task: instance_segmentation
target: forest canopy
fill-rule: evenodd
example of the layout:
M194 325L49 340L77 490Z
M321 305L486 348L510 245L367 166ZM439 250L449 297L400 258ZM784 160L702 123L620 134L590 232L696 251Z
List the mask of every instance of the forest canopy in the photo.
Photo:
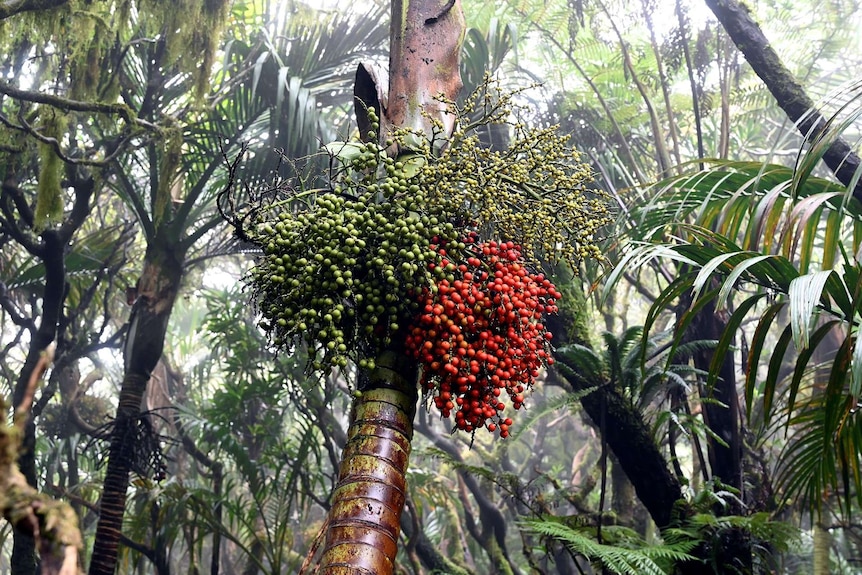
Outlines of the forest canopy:
M253 0L0 0L0 404L0 572L17 575L90 573L517 574L859 573L862 536L854 517L862 505L862 345L858 344L862 213L860 9L852 0L821 4L696 0L353 3Z

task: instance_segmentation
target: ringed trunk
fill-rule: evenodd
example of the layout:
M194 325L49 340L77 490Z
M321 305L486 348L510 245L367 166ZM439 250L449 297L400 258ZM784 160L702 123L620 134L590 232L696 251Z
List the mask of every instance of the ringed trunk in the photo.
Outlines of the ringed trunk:
M334 490L319 573L323 575L389 575L393 573L402 513L406 498L406 473L413 432L413 423L418 395L418 364L406 355L402 342L392 344L380 354L367 382L360 387L361 395L355 401L341 463L338 483ZM461 88L459 57L465 26L460 0L391 0L391 11L389 84L387 93L365 66L360 66L354 89L357 119L362 134L369 134L368 110L373 108L381 120L380 133L387 134L399 128L412 128L418 133L448 137L454 128L454 119L439 96L454 100ZM383 140L378 134L369 137ZM389 150L396 156L400 150Z
M125 372L121 388L117 413L111 435L108 460L89 575L113 575L115 571L130 473L135 457L135 447L140 417L140 406L151 374L162 354L169 318L180 286L183 254L173 246L158 244L148 250L139 284L138 295L130 322L125 349Z
M416 381L417 365L400 350L387 350L381 354L367 384L355 401L340 468L339 479L333 494L320 570L320 575L389 575L393 573L402 512L406 497L406 474L413 433L413 423L418 395Z
M830 571L829 557L830 553L831 539L829 532L819 521L812 526L813 536L813 568L812 575L827 575Z

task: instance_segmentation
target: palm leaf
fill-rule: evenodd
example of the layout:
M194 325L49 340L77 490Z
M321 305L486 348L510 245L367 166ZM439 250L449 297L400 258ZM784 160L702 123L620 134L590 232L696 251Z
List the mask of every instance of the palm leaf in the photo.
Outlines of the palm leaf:
M793 335L793 340L797 350L804 350L808 346L811 327L816 317L816 306L820 303L827 280L833 272L829 270L803 275L793 279L788 287L790 324Z

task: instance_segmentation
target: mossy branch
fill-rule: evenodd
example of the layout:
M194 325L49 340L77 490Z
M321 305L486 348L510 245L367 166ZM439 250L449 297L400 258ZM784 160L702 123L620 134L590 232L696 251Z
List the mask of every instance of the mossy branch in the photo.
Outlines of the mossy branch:
M7 407L6 401L0 398L0 509L2 516L18 529L32 535L37 542L42 560L41 566L43 575L81 575L78 558L82 543L75 513L67 503L55 501L31 487L17 466L18 449L29 417L30 408L37 385L52 360L51 352L44 352L31 376L25 397L15 412L12 426L7 425L5 418Z
M91 160L84 158L75 158L65 154L58 139L46 135L33 127L19 116L20 124L17 124L4 115L0 113L0 123L13 130L24 133L38 141L42 145L52 150L59 159L68 164L101 167L110 164L124 149L132 134L122 134L119 142L112 147L113 151L102 159L98 160ZM17 148L7 147L5 151L16 153L21 153L24 148ZM126 132L131 131L126 128Z
M45 93L22 90L4 81L0 81L0 92L15 99L51 106L65 112L73 111L80 112L98 113L119 116L129 124L148 130L159 131L159 127L155 124L139 118L131 107L124 104L80 101Z
M66 4L70 0L7 0L0 3L0 21L25 12L52 9Z

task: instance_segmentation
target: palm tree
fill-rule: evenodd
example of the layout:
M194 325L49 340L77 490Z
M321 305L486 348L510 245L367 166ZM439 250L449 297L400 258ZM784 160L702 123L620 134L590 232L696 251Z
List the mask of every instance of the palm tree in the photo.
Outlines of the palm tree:
M213 256L233 251L237 241L221 235L222 214L216 207L216 197L230 175L224 159L246 150L243 142L281 144L285 157L303 157L315 150L326 134L316 94L330 107L344 104L347 94L343 89L345 62L375 47L377 12L358 17L350 13L328 17L296 36L286 35L274 44L263 29L252 46L234 39L220 79L202 112L185 95L190 87L183 77L172 74L164 39L129 52L123 67L132 88L127 97L134 103L140 117L155 118L160 114L170 114L164 138L121 160L115 190L129 203L143 231L147 247L124 351L126 366L117 415L114 421L99 522L90 574L113 574L129 476L140 427L140 404L151 372L161 357L169 318L186 269ZM249 180L264 177L279 164L278 155L258 153L243 168ZM343 50L347 41L353 50Z
M847 185L812 175L820 158L836 135L853 127L862 113L860 85L857 81L836 97L840 109L826 124L835 127L818 138L807 151L801 153L795 169L770 164L719 161L710 163L709 168L659 182L649 191L652 197L638 208L635 243L609 279L611 286L623 272L654 258L666 258L690 266L690 270L665 288L658 301L667 302L687 288L693 290L692 311L710 303L728 315L726 328L720 335L707 385L713 385L717 378L716 362L731 351L735 339L743 341L744 393L748 425L787 432L787 441L779 459L778 485L783 501L794 502L820 517L826 505L837 505L845 515L862 502L859 448L862 431L857 405L862 389L862 346L857 345L860 266L857 258L862 207L853 194L859 170ZM685 313L677 327L677 339L694 314ZM650 317L658 316L658 303Z
M387 575L393 573L402 513L406 497L406 473L413 432L413 422L418 395L418 364L405 351L402 344L394 343L381 352L361 389L362 394L355 402L343 452L338 483L334 489L319 572L328 575L345 572ZM430 120L438 121L446 137L451 131L453 118L446 114L445 104L435 99L442 95L453 101L461 87L459 68L460 46L464 25L460 2L441 8L432 2L408 2L392 1L391 8L389 84L387 102L380 102L381 86L375 86L372 78L360 70L355 88L358 121L362 134L369 134L369 109L380 119L380 141L399 128L408 127L429 134L437 132Z

